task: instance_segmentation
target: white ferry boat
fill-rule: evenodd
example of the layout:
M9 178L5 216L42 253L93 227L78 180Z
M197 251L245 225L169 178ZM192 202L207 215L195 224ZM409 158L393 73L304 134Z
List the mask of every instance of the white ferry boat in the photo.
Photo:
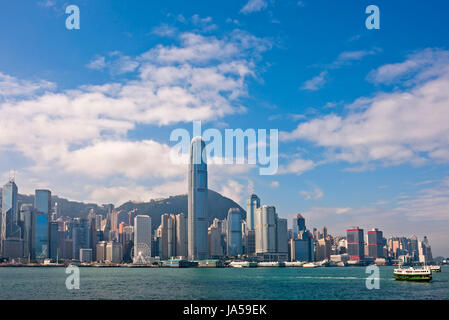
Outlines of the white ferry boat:
M432 279L432 272L430 268L418 268L411 267L407 268L400 268L394 269L394 276L395 280L412 281L421 281L430 282Z
M314 263L307 263L303 265L303 268L314 268L319 267Z
M435 273L437 272L441 272L441 266L435 265L432 265L424 267L427 268L431 270L431 271Z

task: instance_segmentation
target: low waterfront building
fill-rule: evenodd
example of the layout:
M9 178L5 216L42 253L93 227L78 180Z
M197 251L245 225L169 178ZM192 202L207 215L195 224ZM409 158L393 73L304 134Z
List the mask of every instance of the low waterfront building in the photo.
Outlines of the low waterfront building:
M80 258L80 262L83 263L91 263L92 261L92 249L80 249L80 255L79 253Z

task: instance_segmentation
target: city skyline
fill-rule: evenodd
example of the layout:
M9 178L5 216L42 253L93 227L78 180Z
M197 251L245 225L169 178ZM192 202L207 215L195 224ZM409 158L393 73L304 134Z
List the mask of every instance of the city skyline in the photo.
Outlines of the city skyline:
M279 170L275 176L259 176L257 166L210 164L208 187L232 199L245 209L247 195L254 192L267 204L274 205L280 218L291 220L300 211L313 226L328 226L330 234L342 233L352 225L365 229L378 228L388 235L429 236L435 254L448 255L449 225L448 116L449 49L444 40L449 37L444 14L449 5L442 2L440 11L418 2L408 3L406 11L401 4L383 0L378 1L382 19L380 31L365 28L366 6L354 3L330 3L323 1L260 1L263 6L250 6L247 1L211 4L201 0L193 7L179 1L170 0L165 3L120 3L79 1L81 24L80 30L66 30L65 1L32 1L25 6L17 2L5 2L0 5L0 83L0 181L8 181L10 169L17 169L16 180L23 193L33 194L35 189L48 189L65 198L87 202L121 204L128 200L143 201L185 193L187 165L173 164L169 158L171 132L179 128L190 130L194 120L201 120L205 129L279 129Z
M51 205L51 190L36 189L34 197L34 205L17 201L17 195L14 196L15 200L11 203L12 207L19 207L18 204L21 203L20 216L21 221L10 227L12 228L16 227L21 236L17 237L5 237L13 239L20 238L26 243L27 235L31 234L34 239L30 240L30 246L28 250L33 250L37 253L30 255L34 258L47 257L55 258L57 254L55 248L51 254L50 250L50 231L51 225L55 222L57 217L64 218L65 216L58 214L58 204L56 201L54 206ZM166 232L171 229L169 238L165 240L165 250L173 253L166 257L175 256L183 256L191 258L193 260L198 259L193 256L188 256L188 237L182 234L188 230L188 216L183 213L177 214L163 214L161 217L161 225L157 228L152 226L151 221L151 217L147 215L138 215L134 217L134 220L131 218L134 211L130 211L127 215L129 216L129 222L134 221L132 225L122 222L118 225L118 214L124 212L120 211L111 210L106 219L112 219L107 223L110 223L109 227L112 231L122 233L126 227L136 225L136 219L148 218L150 222L146 225L151 227L152 232ZM246 202L248 211L249 212L253 211L253 215L247 215L245 220L239 219L246 226L239 231L241 236L243 234L250 237L249 232L254 232L257 226L262 224L256 219L265 219L268 228L264 231L268 233L258 241L262 241L257 243L255 238L251 240L246 239L246 241L254 241L254 253L257 253L257 246L260 252L271 251L275 250L277 243L275 239L277 236L277 231L271 231L271 244L272 248L267 250L268 241L267 239L270 227L275 229L277 226L278 217L275 206L261 205L260 198L254 193L250 194ZM365 238L359 235L363 235L364 226L361 228L353 226L354 229L341 230L335 233L337 238L344 237L345 232L356 231L360 233L357 237L356 247L363 244L367 248L361 247L358 249L350 249L358 255L363 256L368 254L365 252L378 252L372 256L377 256L380 249L376 246L380 244L376 242L374 247L368 247L374 243L369 240L371 232L375 234L375 241L379 242L378 233L380 233L380 238L383 239L383 232L372 226L367 226L368 231ZM325 224L323 227L323 233L320 233L314 226L313 234L306 228L305 219L302 214L296 214L289 223L287 219L279 219L285 221L285 228L288 228L288 232L292 232L292 237L301 239L310 237L317 239L325 238L328 233L328 228ZM88 236L85 241L86 244L79 247L73 247L73 257L78 257L79 250L83 247L89 246L94 236L90 236L88 224L88 220L93 219L92 224L97 227L101 225L102 215L94 214L92 217L90 212L87 219L77 217L77 223L85 223L86 225L82 231L82 237ZM147 261L151 255L152 250L148 245L148 241L144 241L146 248L138 247L134 245L134 252L143 252L145 259L142 261ZM406 239L408 235L412 239L418 239L415 233L404 235L395 234L388 234L386 239ZM13 189L17 194L18 188L13 178L3 186L14 186ZM237 213L240 217L240 209L236 208L230 208L228 214L228 218L231 213ZM210 228L216 226L214 221L209 227L207 222L211 216L207 214L206 224L208 227L210 237ZM2 219L0 219L0 226L3 225L4 217L9 210L2 210ZM226 247L222 248L222 254L228 254L229 250L228 243ZM21 230L21 226L25 223L29 224L25 230ZM31 233L27 228L37 228L35 233ZM198 137L192 140L192 146L194 141L203 141ZM227 219L225 219L225 230L228 230ZM230 223L229 228L235 228L235 223ZM184 246L186 247L179 252L176 248ZM46 219L45 222L36 223L40 219ZM31 216L28 218L24 217L28 211ZM134 242L137 239L133 229L131 231L134 235ZM227 231L222 235L228 239ZM427 235L423 235L424 240L427 241ZM242 240L240 240L240 246L244 246ZM434 256L446 256L443 254L437 254ZM254 229L250 228L252 223L254 223ZM111 205L103 204L103 208ZM207 256L203 254L201 257L205 259ZM352 260L364 260L359 258L355 258ZM196 170L189 169L189 173ZM40 246L36 246L35 243L40 243ZM204 142L200 145L204 148ZM42 209L36 210L37 206ZM191 189L190 184L187 189ZM305 232L305 237L301 234ZM206 242L210 244L210 239ZM231 252L241 252L239 250ZM57 224L55 229L58 230ZM5 189L7 193L9 189ZM50 220L50 212L52 217ZM185 221L185 226L182 225ZM139 241L136 244L143 242ZM245 253L242 250L241 254ZM32 218L34 214L36 217ZM254 237L255 233L251 235ZM229 243L227 239L225 242ZM205 244L198 244L201 246ZM26 250L24 246L24 253ZM362 254L359 253L363 250ZM100 217L98 222L96 221ZM180 243L185 241L185 243Z
M432 263L434 259L428 237L424 236L422 241L415 237L383 237L383 232L377 228L372 228L365 234L363 228L353 227L346 230L347 236L332 236L324 225L321 232L316 228L308 230L304 216L298 213L292 220L292 228L288 228L287 219L279 218L274 205L261 205L260 199L254 193L249 195L247 202L248 215L243 221L240 209L231 207L223 221L215 218L209 226L210 212L206 209L207 191L207 172L206 147L201 137L196 137L191 140L188 193L188 215L165 213L161 215L161 225L153 229L150 215L137 213L135 209L126 213L127 223L119 220L119 214L124 212L115 210L113 205L104 205L108 212L99 214L91 208L87 218L65 216L58 211L58 204L51 205L51 190L35 189L34 206L23 202L14 217L12 208L18 208L18 188L12 178L4 186L2 212L0 246L0 257L14 263L33 262L43 263L65 261L78 261L82 263L109 263L118 264L130 262L139 265L161 264L165 266L194 266L189 264L222 266L224 258L244 259L261 262L314 262L337 266L375 263L381 265L396 263ZM204 226L206 233L202 236Z

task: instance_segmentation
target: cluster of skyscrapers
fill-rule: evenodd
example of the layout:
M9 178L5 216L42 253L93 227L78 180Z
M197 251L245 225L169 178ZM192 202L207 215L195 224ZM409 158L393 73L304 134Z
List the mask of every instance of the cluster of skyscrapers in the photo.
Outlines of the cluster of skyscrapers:
M57 249L55 246L55 239L51 237L54 233L56 226L50 222L49 217L51 206L51 192L48 190L35 190L34 204L22 204L19 209L17 200L18 194L18 187L12 178L2 187L2 206L0 224L1 233L0 238L0 253L2 257L27 257L34 259L46 258Z
M347 230L346 236L332 237L324 226L321 233L316 229L308 230L303 216L299 213L293 218L291 230L287 226L287 220L279 217L274 206L262 205L258 196L251 193L246 203L246 220L240 208L230 208L223 220L215 218L209 225L207 160L205 154L206 145L200 136L191 141L188 175L188 213L162 214L160 226L154 226L148 213L140 214L135 210L128 212L116 210L112 204L103 205L102 212L97 213L92 208L86 218L71 218L60 213L56 202L52 208L51 194L50 190L35 190L34 204L23 204L18 208L18 188L12 178L2 189L2 201L0 254L2 258L42 262L49 261L78 261L82 262L151 264L157 261L172 260L202 261L232 259L267 261L332 261L336 263L357 263L382 259L406 262L418 261L425 263L432 260L431 248L426 237L421 242L415 237L385 239L379 229L370 229L365 237L363 228L354 227Z

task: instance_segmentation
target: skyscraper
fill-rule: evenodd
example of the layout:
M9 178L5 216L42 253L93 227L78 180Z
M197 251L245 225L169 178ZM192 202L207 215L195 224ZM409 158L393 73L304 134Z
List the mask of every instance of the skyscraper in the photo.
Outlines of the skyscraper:
M276 252L282 254L288 255L288 240L287 223L287 219L280 218L276 218Z
M151 257L152 228L151 222L151 218L146 215L137 215L134 219L134 255L133 259L134 263L148 263Z
M242 254L242 222L240 209L236 208L230 208L228 212L227 221L226 235L227 253L228 256L234 256Z
M73 226L72 232L73 246L73 250L72 257L77 260L79 259L80 249L89 249L90 242L90 235L91 237L89 221L86 219L76 218Z
M58 252L59 242L58 223L54 221L49 223L49 258L55 260L59 258Z
M260 207L260 200L257 195L253 194L251 194L247 200L247 219L246 217L247 223L247 230L255 230L254 216L255 210L256 209Z
M268 206L264 205L255 211L255 228L256 252L257 254L264 253L276 253L276 241L277 243L276 234L276 214L274 206Z
M209 248L209 256L212 258L218 258L222 256L223 254L222 246L221 241L221 232L216 226L212 225L208 228Z
M1 240L4 240L12 238L20 238L21 234L19 224L19 214L17 200L18 189L13 179L12 179L3 186L2 193L2 200L1 233Z
M379 230L375 228L368 231L368 254L370 257L377 258L383 257L383 236L382 231L379 231Z
M293 217L293 228L294 238L297 238L299 233L306 230L305 220L303 216L302 215L298 213L294 219Z
M35 250L34 257L37 259L44 259L49 257L49 214L51 210L51 192L48 190L35 190L35 201L34 205L36 214L34 239Z
M22 204L20 211L20 218L24 243L24 257L28 258L35 258L32 256L34 253L33 247L34 213L34 209L32 204Z
M181 214L176 215L176 256L181 257L187 257L187 250L188 246L187 241L187 216L183 213L179 213Z
M176 247L176 238L175 215L171 214L163 214L161 217L161 224L159 228L160 236L160 250L159 254L162 259L168 259L176 255L175 245Z
M353 227L355 228L349 229L348 228L347 233L348 253L349 255L351 260L355 260L357 261L364 260L364 239L363 230L358 227Z
M208 223L207 200L208 187L207 180L207 170L206 147L204 142L201 137L196 137L192 139L190 147L190 157L188 179L188 256L190 260L203 259L208 259Z

